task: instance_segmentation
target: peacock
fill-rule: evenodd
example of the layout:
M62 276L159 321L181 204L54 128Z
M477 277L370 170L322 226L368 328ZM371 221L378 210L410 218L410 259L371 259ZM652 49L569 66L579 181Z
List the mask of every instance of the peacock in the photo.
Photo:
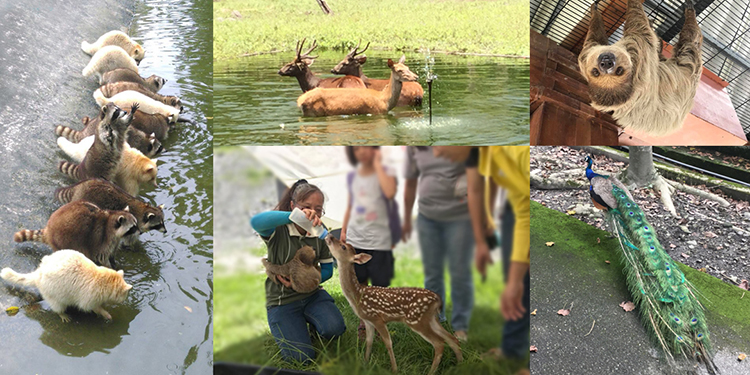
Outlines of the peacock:
M713 362L711 344L703 308L693 291L695 289L675 263L659 243L655 230L648 222L643 212L635 202L625 185L613 176L600 175L592 171L593 159L587 155L586 160L588 164L585 173L590 183L589 192L594 205L598 208L606 211L621 244L623 261L628 287L641 316L641 320L648 332L673 360L676 354L703 362L710 374L715 374L718 369Z

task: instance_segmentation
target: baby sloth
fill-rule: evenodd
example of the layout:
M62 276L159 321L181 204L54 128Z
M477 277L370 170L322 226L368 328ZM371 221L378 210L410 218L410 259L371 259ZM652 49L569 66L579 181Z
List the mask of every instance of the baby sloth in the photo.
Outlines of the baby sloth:
M313 248L306 246L299 249L292 260L282 265L271 264L266 258L261 259L266 270L267 276L275 283L279 283L276 276L280 275L290 280L293 289L299 293L309 293L317 289L321 280L321 270L319 266L315 264L315 252Z
M702 69L701 49L702 35L696 19L696 13L691 0L686 0L684 8L685 22L671 58L665 59L661 54L662 41L653 30L639 0L629 0L622 40L608 46L608 38L601 15L597 8L598 1L591 6L592 18L583 48L578 58L579 67L583 77L587 80L592 107L603 112L612 111L612 116L621 127L656 136L666 135L680 129L690 111L700 78Z

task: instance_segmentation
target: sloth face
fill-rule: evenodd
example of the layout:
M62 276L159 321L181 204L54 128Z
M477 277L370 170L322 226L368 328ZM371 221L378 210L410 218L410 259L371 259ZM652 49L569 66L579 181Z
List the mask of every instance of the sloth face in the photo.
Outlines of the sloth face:
M621 104L627 101L632 93L633 66L629 55L625 49L617 45L609 46L596 46L589 49L579 59L579 66L582 74L589 84L589 91L592 101L599 105L610 106Z

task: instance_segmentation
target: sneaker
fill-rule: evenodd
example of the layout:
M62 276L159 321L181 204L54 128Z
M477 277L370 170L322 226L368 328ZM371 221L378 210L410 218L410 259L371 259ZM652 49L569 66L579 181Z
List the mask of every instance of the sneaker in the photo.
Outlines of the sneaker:
M460 330L454 332L455 337L461 342L467 342L468 340L468 336L466 331Z

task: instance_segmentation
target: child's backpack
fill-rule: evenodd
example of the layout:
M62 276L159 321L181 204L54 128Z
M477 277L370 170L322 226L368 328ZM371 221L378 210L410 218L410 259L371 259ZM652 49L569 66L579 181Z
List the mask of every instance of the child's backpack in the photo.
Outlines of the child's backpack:
M391 234L391 243L393 247L401 240L402 234L402 228L399 213L399 208L395 198L393 199L387 199L383 193L383 198L385 201L389 227ZM353 199L352 184L356 171L357 170L347 173L347 183L350 199L350 204Z

